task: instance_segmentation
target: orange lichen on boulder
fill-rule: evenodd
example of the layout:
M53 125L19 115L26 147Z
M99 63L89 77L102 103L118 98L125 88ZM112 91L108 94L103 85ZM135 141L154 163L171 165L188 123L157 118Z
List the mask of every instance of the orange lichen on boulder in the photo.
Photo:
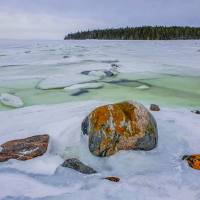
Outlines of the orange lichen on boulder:
M194 168L192 169L200 170L200 154L196 154L194 155L187 155L183 156L183 158L182 159L187 161L190 167Z
M83 134L89 135L89 148L91 152L95 155L100 156L107 156L111 155L120 150L140 149L145 150L151 150L156 146L157 142L157 128L156 123L153 117L150 113L145 107L140 104L133 102L121 102L123 103L112 104L99 107L90 113L88 117L84 120L82 124L82 128Z

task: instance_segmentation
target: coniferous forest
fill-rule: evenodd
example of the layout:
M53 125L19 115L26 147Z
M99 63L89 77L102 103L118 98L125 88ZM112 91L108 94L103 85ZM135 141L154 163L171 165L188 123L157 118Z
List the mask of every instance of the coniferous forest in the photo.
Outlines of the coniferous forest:
M145 26L141 27L137 27L115 28L99 30L85 31L79 31L75 33L71 33L65 36L64 40L73 39L96 39L115 40L179 40L196 39L200 39L200 27L187 27L173 26L169 27L163 26L154 26L156 27L148 26Z

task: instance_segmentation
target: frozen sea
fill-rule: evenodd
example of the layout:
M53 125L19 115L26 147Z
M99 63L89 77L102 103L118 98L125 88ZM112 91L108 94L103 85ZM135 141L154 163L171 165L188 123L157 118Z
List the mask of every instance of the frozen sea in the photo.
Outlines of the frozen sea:
M109 199L118 200L155 200L159 199L170 200L200 200L199 184L200 186L199 172L188 167L186 163L181 160L182 155L200 153L200 116L191 112L191 110L200 108L200 41L103 41L94 40L74 41L44 41L0 40L0 94L7 93L20 97L24 104L24 108L13 108L0 104L0 144L12 139L17 139L39 134L49 134L51 139L48 151L44 156L25 162L13 160L0 164L0 199L12 200L37 199L46 200L71 199L88 200L92 199L99 200ZM157 148L149 152L122 151L108 158L98 158L91 155L87 148L87 144L81 138L81 122L88 113L97 106L108 103L123 101L124 100L135 100L141 102L147 107L152 103L160 104L161 111L152 113L157 121L159 133L159 143ZM71 170L59 166L65 159L72 157L78 158L98 171L96 175L83 175ZM109 182L101 178L106 176L118 176L122 180L118 183ZM106 77L102 73L113 69L116 65L116 76ZM86 83L95 84L94 88L79 90L80 84Z

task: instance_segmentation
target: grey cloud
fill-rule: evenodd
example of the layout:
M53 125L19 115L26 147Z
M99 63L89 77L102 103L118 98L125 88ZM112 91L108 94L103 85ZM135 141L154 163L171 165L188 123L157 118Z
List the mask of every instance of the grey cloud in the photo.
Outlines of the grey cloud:
M3 38L8 31L12 31L12 35L7 37L18 37L23 32L23 37L31 38L32 37L43 37L46 33L46 37L53 38L61 38L65 33L80 30L84 30L96 28L131 26L152 25L183 25L200 26L200 16L199 12L200 4L200 0L119 0L42 0L8 0L4 1L0 1L0 20L3 24L0 27L0 37ZM18 23L19 27L12 25Z

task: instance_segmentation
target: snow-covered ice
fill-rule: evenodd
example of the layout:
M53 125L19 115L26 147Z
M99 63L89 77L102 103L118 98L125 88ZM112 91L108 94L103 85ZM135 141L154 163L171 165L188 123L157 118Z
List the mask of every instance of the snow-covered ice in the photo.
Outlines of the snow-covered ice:
M13 94L24 101L26 107L13 109L0 104L0 145L12 139L19 139L38 134L50 134L50 142L47 152L42 156L26 161L10 160L0 164L0 199L15 200L29 199L56 200L88 200L92 199L99 200L105 199L114 200L147 200L200 200L199 187L200 183L199 172L192 169L180 158L186 154L200 153L199 144L200 116L189 111L199 108L200 91L199 87L200 81L200 55L198 51L200 45L200 41L98 41L0 41L0 59L0 93ZM148 107L152 103L156 103L161 107L161 111L152 113L157 121L159 133L158 147L150 152L136 151L121 151L110 157L104 158L95 157L88 151L87 138L81 135L81 123L91 110L103 104L125 100L138 100ZM99 173L94 175L84 175L72 170L60 166L65 159L73 157L79 159L84 163L94 168ZM104 70L111 70L116 62L120 67L115 70L117 76L111 77L105 77ZM101 179L107 176L120 176L120 183L115 183ZM70 96L70 91L75 92L88 89L88 85L93 88L83 95ZM88 75L80 74L84 71L96 72ZM99 84L104 86L96 89Z
M71 75L69 74L68 76L64 75L66 76L59 75L61 76L53 76L46 78L48 79L43 80L38 84L37 88L42 89L51 89L62 88L76 84L89 82L98 80L98 78L89 76L85 76L80 74L75 74Z
M0 96L0 102L5 105L8 106L9 106L17 108L22 107L24 104L21 98L17 96L7 93L1 93Z
M188 167L186 163L181 160L183 154L199 153L199 144L198 140L200 124L199 123L199 116L191 113L189 109L162 108L162 111L153 113L158 123L159 137L159 143L157 148L149 152L135 151L122 151L108 158L99 158L92 155L87 148L86 138L81 136L81 123L85 116L94 108L99 105L105 104L106 102L87 101L83 102L44 106L35 106L8 111L4 111L0 112L0 120L2 124L0 128L0 144L8 140L21 138L37 134L45 133L50 135L50 145L47 153L43 156L24 162L12 160L0 164L0 180L4 185L5 189L0 192L1 197L11 196L15 197L20 196L24 196L28 198L33 198L52 199L56 198L69 199L84 199L92 197L95 195L95 199L132 199L133 195L139 199L189 199L198 199L199 195L198 187L200 183L198 176L198 172ZM97 175L89 176L82 175L75 171L63 168L58 166L66 159L72 156L78 158L82 161L95 169L99 172ZM111 175L118 176L122 179L120 183L110 183L100 178ZM11 185L19 181L24 184ZM34 189L27 188L27 185L34 186Z

